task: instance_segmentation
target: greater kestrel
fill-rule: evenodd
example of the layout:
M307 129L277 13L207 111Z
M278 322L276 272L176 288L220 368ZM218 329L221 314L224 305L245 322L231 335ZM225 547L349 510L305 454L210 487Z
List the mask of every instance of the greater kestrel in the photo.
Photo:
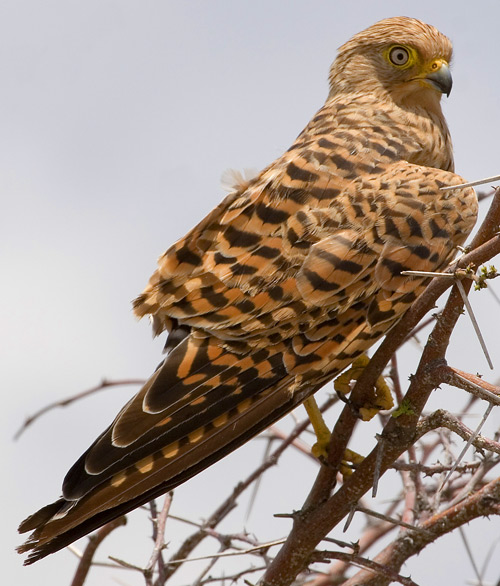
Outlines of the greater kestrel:
M238 186L207 217L164 253L145 290L133 303L136 316L151 315L155 334L168 333L166 358L137 395L125 405L113 422L71 468L63 483L63 497L27 518L20 526L20 532L34 531L20 552L30 551L27 563L36 561L106 523L182 483L265 429L334 377L390 329L421 292L426 280L402 276L404 270L437 271L448 264L475 224L477 208L475 193L470 187L443 192L440 188L465 182L453 172L452 146L440 104L441 95L450 93L452 81L449 69L451 42L435 28L412 18L396 17L378 22L343 44L331 68L329 98L288 150L254 178Z

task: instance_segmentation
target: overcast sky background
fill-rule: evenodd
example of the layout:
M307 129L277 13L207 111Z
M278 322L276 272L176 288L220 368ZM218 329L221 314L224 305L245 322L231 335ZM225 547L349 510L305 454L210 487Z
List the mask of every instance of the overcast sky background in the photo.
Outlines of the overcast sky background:
M494 0L471 3L446 1L250 1L2 0L0 7L0 236L2 407L2 572L4 584L67 586L71 580L76 560L67 550L25 569L12 548L21 541L15 530L21 519L58 497L63 476L71 464L107 424L133 391L129 388L109 390L67 409L52 411L32 426L15 444L11 439L26 416L51 402L96 385L102 379L142 378L150 374L160 359L162 341L152 342L147 322L136 323L129 302L141 291L155 267L156 258L223 198L219 177L226 168L262 168L284 151L324 101L327 93L327 72L339 44L379 19L404 14L432 23L454 41L454 90L443 106L454 138L457 172L471 180L500 173L500 65L500 3ZM285 536L290 522L271 515L300 508L316 467L305 459L286 460L270 474L246 528L269 540ZM253 443L176 491L173 513L196 519L206 518L240 478L260 461L263 443ZM446 538L403 569L421 585L465 584L474 577L460 540ZM113 554L144 566L151 550L150 530L144 513L130 515L129 528L118 530L98 558ZM468 323L463 319L449 353L451 363L495 381L499 372L489 372ZM499 309L487 291L472 296L493 359L500 364ZM489 523L474 523L466 530L481 563L490 544L500 538L498 517ZM87 584L143 584L142 577L128 572L94 570ZM463 400L458 390L436 392L433 405L453 408ZM185 529L172 521L165 537L175 544ZM240 530L244 512L235 514L224 530ZM498 579L498 565L489 572L490 583ZM187 573L177 584L190 584Z

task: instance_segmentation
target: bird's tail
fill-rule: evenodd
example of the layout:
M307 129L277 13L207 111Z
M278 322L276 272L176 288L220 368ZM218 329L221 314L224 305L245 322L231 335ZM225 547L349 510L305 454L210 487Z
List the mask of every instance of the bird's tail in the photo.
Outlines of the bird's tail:
M93 530L172 489L228 454L290 411L317 388L304 386L292 394L290 387L294 380L285 370L279 345L257 349L229 349L222 346L220 340L189 336L168 355L165 361L139 392L121 411L113 423L74 465L64 481L62 498L38 511L21 523L19 532L34 531L18 552L31 552L25 563L30 564L62 548Z

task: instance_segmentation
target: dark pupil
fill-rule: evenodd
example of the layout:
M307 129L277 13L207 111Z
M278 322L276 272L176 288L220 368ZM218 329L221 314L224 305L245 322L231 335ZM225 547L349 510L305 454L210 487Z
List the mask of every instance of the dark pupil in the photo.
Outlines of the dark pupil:
M398 50L393 53L393 57L395 62L400 64L405 62L406 60L406 54L405 52L401 50Z

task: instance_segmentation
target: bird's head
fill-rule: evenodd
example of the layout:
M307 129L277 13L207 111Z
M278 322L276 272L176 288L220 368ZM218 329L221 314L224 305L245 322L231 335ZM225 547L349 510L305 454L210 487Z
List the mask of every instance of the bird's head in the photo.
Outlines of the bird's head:
M449 68L452 54L451 41L434 27L412 18L404 17L396 17L382 20L354 36L340 48L338 56L330 70L330 97L345 93L350 95L369 94L380 95L381 99L387 99L388 94L400 106L409 106L415 104L439 107L439 101L443 93L449 95L452 85L452 79Z

